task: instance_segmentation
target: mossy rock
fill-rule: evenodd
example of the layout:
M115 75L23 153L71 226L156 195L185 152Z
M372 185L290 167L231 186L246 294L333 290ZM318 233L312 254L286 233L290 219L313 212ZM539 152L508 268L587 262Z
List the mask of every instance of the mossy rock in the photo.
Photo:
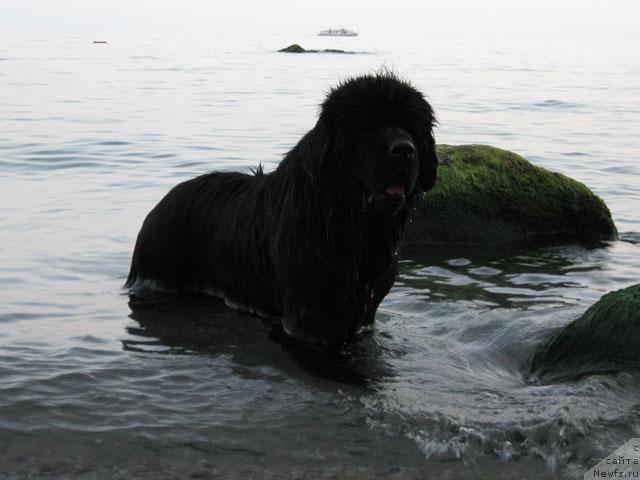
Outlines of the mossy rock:
M640 367L640 283L633 286L606 294L578 319L554 333L536 349L532 362L532 373L544 380L555 380L570 377L578 377L594 373L616 372Z
M293 44L289 46L282 49L278 50L279 52L294 53L305 53L306 51L305 49L298 44Z
M617 232L609 210L603 201L583 184L568 177L535 166L515 153L485 145L465 145L459 146L439 145L437 149L439 160L438 178L435 187L421 197L412 223L407 226L406 237L408 242L474 244L501 244L522 241L589 241L616 238Z

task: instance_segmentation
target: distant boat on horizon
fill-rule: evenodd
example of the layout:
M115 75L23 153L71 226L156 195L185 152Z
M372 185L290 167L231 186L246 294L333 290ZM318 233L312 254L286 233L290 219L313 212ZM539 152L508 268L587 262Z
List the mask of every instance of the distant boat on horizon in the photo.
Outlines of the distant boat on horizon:
M345 36L349 37L358 35L358 33L354 31L343 28L339 29L329 29L323 30L318 33L318 36Z

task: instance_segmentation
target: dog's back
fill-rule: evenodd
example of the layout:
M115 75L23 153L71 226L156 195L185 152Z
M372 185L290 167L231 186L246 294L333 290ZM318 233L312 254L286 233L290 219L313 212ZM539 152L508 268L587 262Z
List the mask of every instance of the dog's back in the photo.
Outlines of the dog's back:
M204 291L226 297L229 303L241 305L248 300L243 298L244 292L259 290L254 283L258 285L265 279L264 264L254 257L266 248L263 240L254 233L265 230L258 224L265 221L262 212L254 211L260 204L256 199L267 176L259 170L253 175L231 172L215 172L186 181L173 188L146 217L137 239L126 287L138 291L147 289L177 292L194 291ZM274 308L262 301L259 306L267 310Z

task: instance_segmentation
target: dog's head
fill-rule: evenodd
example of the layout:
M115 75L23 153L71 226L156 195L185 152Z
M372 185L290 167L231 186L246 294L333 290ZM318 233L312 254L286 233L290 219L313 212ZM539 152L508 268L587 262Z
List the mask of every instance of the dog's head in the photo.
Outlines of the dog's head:
M419 189L425 191L433 187L436 179L437 159L432 131L435 121L432 109L421 93L409 84L391 73L356 77L344 82L330 92L323 104L318 123L310 135L315 136L315 147L312 153L304 156L305 168L316 182L329 189L338 189L343 192L362 195L377 210L395 210L407 204L407 199L413 199Z

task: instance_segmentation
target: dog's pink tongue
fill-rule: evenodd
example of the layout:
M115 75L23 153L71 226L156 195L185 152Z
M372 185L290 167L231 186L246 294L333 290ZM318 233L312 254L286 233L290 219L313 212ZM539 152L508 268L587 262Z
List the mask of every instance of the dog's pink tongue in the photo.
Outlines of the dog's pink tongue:
M393 186L389 186L386 190L387 194L392 195L404 195L405 193L405 188L401 185L391 185Z

